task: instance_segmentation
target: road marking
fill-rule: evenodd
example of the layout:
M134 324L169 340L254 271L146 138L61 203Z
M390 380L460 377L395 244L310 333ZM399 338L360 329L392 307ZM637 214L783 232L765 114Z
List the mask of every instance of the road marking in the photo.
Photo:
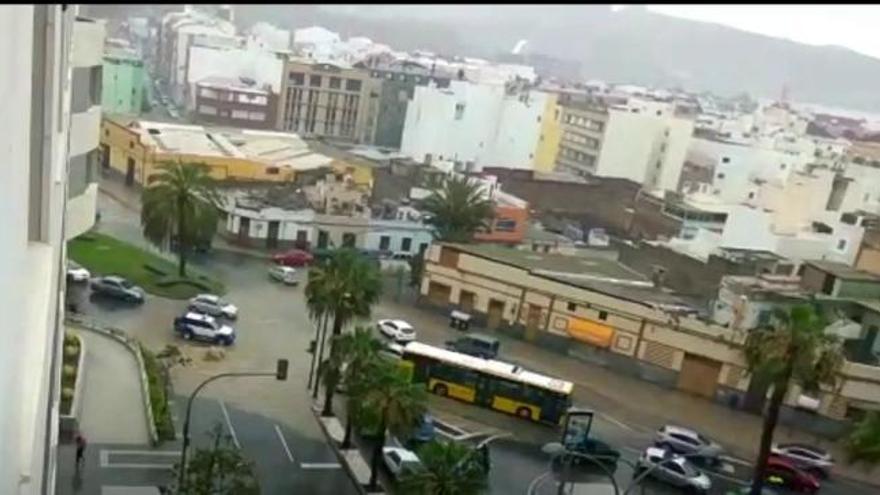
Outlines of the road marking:
M728 456L720 456L719 459L730 463L737 464L744 466L750 467L752 464L748 461Z
M173 468L173 463L110 463L110 455L137 455L146 457L163 456L176 458L180 456L180 452L176 451L133 450L113 450L101 449L99 452L99 464L101 468L136 469L155 469L168 470Z
M338 463L301 463L300 466L303 469L338 469L342 466Z
M621 428L625 429L629 431L636 431L632 427L618 420L611 416L604 413L599 413L600 417L616 425Z
M228 428L234 444L235 444L237 449L241 450L241 446L239 442L231 421L226 407L224 401L219 401L220 406L226 422Z
M295 462L292 454L289 448L285 438L279 426L276 424L274 427L277 434L285 452L290 462L293 463Z

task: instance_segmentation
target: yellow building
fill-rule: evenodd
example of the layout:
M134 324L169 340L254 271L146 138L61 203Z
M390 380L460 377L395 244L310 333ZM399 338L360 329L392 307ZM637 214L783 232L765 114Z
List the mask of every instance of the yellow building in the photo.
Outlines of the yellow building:
M550 92L547 99L544 112L542 116L539 141L534 156L533 166L534 170L544 172L550 172L554 170L556 158L562 134L561 117L562 112L558 102L558 95Z
M421 303L446 309L454 308L471 313L477 322L568 354L596 360L606 367L713 400L726 402L734 397L744 407L767 390L751 389L742 350L745 334L687 315L678 297L653 288L650 282L621 264L611 260L505 249L493 246L435 243L427 249L421 288ZM825 387L815 398L819 401L817 413L831 428L840 427L849 406L880 408L880 368L846 361L840 373L840 392ZM784 403L793 410L801 395L798 388L793 386Z
M104 159L103 166L114 170L125 176L127 184L144 184L153 173L156 166L164 162L200 163L208 167L214 179L244 182L271 182L294 181L300 174L325 168L341 175L349 174L356 184L372 185L372 169L368 166L337 158L315 151L314 145L293 134L272 131L215 129L194 125L186 125L135 120L122 120L106 116L102 121L101 143Z

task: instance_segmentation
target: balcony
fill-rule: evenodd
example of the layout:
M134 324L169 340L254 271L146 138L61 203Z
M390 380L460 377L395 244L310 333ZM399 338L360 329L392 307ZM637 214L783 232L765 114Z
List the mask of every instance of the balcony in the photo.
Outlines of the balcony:
M79 195L68 197L66 209L65 238L69 240L83 234L94 226L97 209L97 198L98 184L91 181Z
M69 155L72 157L84 154L97 148L99 143L101 116L101 107L96 104L84 112L73 113L71 117L70 142Z
M73 27L71 59L73 67L84 67L101 66L103 63L103 52L106 33L106 29L104 21L99 21L81 17L78 17Z

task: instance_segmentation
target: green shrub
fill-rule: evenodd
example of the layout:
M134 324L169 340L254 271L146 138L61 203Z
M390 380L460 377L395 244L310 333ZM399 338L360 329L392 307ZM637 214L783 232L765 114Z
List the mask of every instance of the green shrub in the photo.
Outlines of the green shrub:
M198 279L174 277L168 276L156 281L155 285L165 288L177 286L187 286L195 288L202 291L212 291L212 286L201 281L202 280L206 280L205 277L198 277Z
M164 276L168 275L168 272L156 265L148 263L145 263L143 266L145 270L152 273L160 276Z
M64 387L66 388L62 388L61 394L62 400L66 399L67 400L72 401L73 398L75 393L74 389L70 387Z
M68 333L65 333L64 338L64 345L67 346L74 346L78 348L80 344L79 339L76 335Z
M67 358L74 359L78 357L79 351L79 347L75 345L66 345L64 348L64 356Z
M149 393L153 417L158 436L160 440L175 440L175 431L166 393L166 383L164 374L161 365L154 354L140 346L141 351L148 380Z
M62 370L62 374L63 378L75 378L77 371L77 370L76 366L72 365L64 365Z

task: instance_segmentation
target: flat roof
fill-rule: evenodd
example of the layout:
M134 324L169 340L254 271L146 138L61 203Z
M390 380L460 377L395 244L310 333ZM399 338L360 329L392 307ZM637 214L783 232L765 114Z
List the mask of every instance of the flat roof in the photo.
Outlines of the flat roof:
M579 275L591 275L606 281L616 280L634 282L650 283L646 277L620 263L603 258L574 255L564 255L552 253L540 253L487 244L448 244L460 251L522 268L543 275L548 275L568 277L575 277Z
M876 275L872 273L854 268L842 263L827 261L822 261L814 260L804 262L820 270L831 274L839 278L846 280L869 281L880 282L880 276Z

